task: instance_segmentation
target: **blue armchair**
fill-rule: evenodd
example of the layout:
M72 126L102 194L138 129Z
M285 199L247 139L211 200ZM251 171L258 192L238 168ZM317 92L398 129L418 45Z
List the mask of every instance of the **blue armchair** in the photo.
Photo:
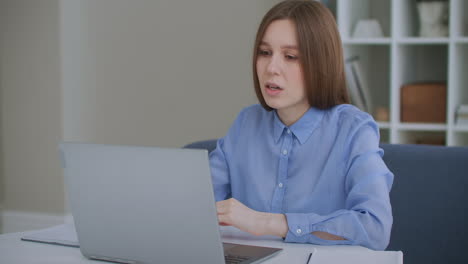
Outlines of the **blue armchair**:
M381 148L385 151L384 161L395 176L392 190L390 194L394 220L391 238L388 250L403 250L405 263L468 263L468 234L468 147L449 147L418 145L404 145L382 144ZM216 139L191 143L184 148L199 148L211 151L216 147Z

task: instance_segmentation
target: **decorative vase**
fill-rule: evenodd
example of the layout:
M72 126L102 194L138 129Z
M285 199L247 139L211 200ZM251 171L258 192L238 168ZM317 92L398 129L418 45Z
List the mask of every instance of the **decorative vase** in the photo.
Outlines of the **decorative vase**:
M419 36L424 37L444 37L448 36L448 1L422 1L417 3L417 8L419 15L420 28L419 29Z

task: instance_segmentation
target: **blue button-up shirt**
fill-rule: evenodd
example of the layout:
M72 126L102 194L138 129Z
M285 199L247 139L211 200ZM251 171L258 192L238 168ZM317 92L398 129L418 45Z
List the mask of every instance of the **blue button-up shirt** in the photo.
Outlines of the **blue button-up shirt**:
M361 245L373 249L385 249L389 242L391 228L393 219L389 197L389 193L393 182L393 176L382 160L383 150L379 148L379 132L377 124L370 115L350 105L339 105L327 110L311 108L296 122L289 127L283 124L275 111L268 112L259 105L253 105L242 110L225 137L218 140L216 149L210 153L210 162L216 202L233 197L252 209L264 212L281 213L286 215L289 230L285 238L285 242L311 243L324 245L341 244ZM323 240L310 233L322 231L342 237L347 240L335 241Z

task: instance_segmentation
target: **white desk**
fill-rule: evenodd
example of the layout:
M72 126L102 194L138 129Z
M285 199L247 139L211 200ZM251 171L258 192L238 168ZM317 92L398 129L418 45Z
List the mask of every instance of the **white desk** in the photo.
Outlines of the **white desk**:
M403 264L403 255L401 252L383 251L373 251L366 248L355 246L322 246L306 244L302 244L284 243L281 239L274 237L255 237L230 227L222 227L222 233L223 241L233 243L277 247L285 249L274 257L264 262L266 264L295 263L306 264L309 253L316 249L316 253L311 259L310 264L319 263L323 264L328 263L356 263ZM87 259L83 256L78 248L53 245L33 242L21 241L20 238L32 232L22 232L0 235L0 263L68 263L72 264L77 263L109 263Z

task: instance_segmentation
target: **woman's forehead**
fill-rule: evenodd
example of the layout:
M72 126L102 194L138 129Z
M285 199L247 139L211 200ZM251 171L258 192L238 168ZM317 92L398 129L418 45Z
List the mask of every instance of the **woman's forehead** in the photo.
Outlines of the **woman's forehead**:
M297 48L297 37L295 25L291 20L287 19L280 20L276 20L271 23L267 28L260 44L263 45L275 46L279 46L287 48Z

